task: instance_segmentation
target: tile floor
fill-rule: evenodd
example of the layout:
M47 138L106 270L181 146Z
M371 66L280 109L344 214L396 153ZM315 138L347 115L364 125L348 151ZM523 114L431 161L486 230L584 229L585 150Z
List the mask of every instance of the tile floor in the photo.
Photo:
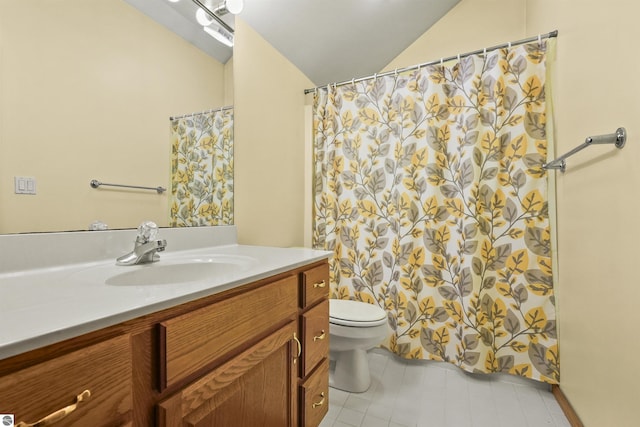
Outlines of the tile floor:
M363 393L351 393L329 388L329 410L320 427L475 427L570 427L569 423L546 385L520 378L503 375L484 376L468 374L448 363L424 361L406 361L382 349L376 349L369 352L370 367L372 375L372 384L369 390Z

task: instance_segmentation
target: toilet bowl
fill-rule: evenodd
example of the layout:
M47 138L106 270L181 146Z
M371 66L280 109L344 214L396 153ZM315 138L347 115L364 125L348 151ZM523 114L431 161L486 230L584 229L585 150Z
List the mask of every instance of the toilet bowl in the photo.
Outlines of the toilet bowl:
M381 343L388 334L387 316L385 311L376 305L356 301L331 299L330 303L329 324L330 339L329 343L331 367L329 385L335 388L350 392L364 392L369 388L371 381L367 356L367 351Z

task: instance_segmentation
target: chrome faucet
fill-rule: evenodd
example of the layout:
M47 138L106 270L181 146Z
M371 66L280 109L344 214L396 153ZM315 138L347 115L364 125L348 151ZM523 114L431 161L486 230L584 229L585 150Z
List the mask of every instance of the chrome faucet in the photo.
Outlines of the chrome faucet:
M162 239L157 239L158 229L157 225L150 221L144 221L138 228L138 233L134 245L134 250L116 259L116 265L134 265L158 261L160 259L158 252L164 251L166 247L166 240Z

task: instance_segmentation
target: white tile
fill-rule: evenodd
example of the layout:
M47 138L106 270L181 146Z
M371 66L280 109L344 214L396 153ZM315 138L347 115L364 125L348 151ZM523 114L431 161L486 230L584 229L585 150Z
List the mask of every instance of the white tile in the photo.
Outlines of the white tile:
M361 393L357 393L357 396L363 399L369 400L371 401L376 391L381 384L380 376L376 374L372 374L371 377L371 382L370 386L366 391Z
M360 394L351 394L346 400L343 406L345 408L351 409L356 411L365 413L371 404L371 400L364 399L358 396Z
M497 407L496 406L492 395L491 384L483 381L472 380L469 384L469 408L472 415L471 424L474 427L493 427L498 419Z
M423 376L422 382L423 386L429 389L440 390L444 390L446 387L446 376L447 370L439 368L437 362L427 362L424 368L425 372Z
M388 405L384 403L373 403L368 409L366 414L379 419L385 420L388 422L391 418L393 407L392 405Z
M549 412L545 403L542 399L538 389L533 388L520 385L515 387L517 396L528 424L534 426L556 426L552 416Z
M333 418L329 418L325 416L321 422L318 427L331 427L333 426L335 421Z
M330 404L333 404L339 406L343 406L348 397L351 394L345 391L333 388L329 388L329 400Z
M446 422L444 416L444 410L442 411L430 413L426 415L421 415L416 421L416 427L446 427Z
M559 427L571 427L570 423L562 411L558 412L551 412L552 417L554 420L556 426Z
M366 414L362 422L361 426L364 427L388 427L389 425L389 421L384 419L379 418L369 414Z
M327 415L326 413L325 418L328 418L334 420L336 419L339 413L342 409L342 406L333 404L330 401Z
M468 393L465 391L455 390L455 393L448 389L445 402L445 425L449 427L471 427L471 419L470 403Z
M395 423L403 425L416 425L418 420L421 418L420 411L420 407L395 407L391 415L390 424Z
M362 421L364 417L365 413L357 411L347 408L343 408L338 415L336 421L338 421L350 425L357 426L361 426Z
M366 392L352 394L330 388L329 398L330 402L329 412L321 427L345 427L349 426L374 427L382 426L399 427L571 427L547 385L522 378L511 379L509 375L492 375L468 374L451 364L443 362L403 360L384 350L376 349L368 354L372 376L372 385Z

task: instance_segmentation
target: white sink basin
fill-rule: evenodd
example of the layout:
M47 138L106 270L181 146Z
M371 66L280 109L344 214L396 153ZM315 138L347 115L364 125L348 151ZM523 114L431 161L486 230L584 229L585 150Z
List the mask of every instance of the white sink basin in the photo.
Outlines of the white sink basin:
M256 260L250 257L225 255L211 255L209 256L165 258L153 263L130 266L117 266L113 265L90 268L74 274L74 278L88 282L100 282L107 285L123 286L168 285L212 281L247 270L256 264Z

